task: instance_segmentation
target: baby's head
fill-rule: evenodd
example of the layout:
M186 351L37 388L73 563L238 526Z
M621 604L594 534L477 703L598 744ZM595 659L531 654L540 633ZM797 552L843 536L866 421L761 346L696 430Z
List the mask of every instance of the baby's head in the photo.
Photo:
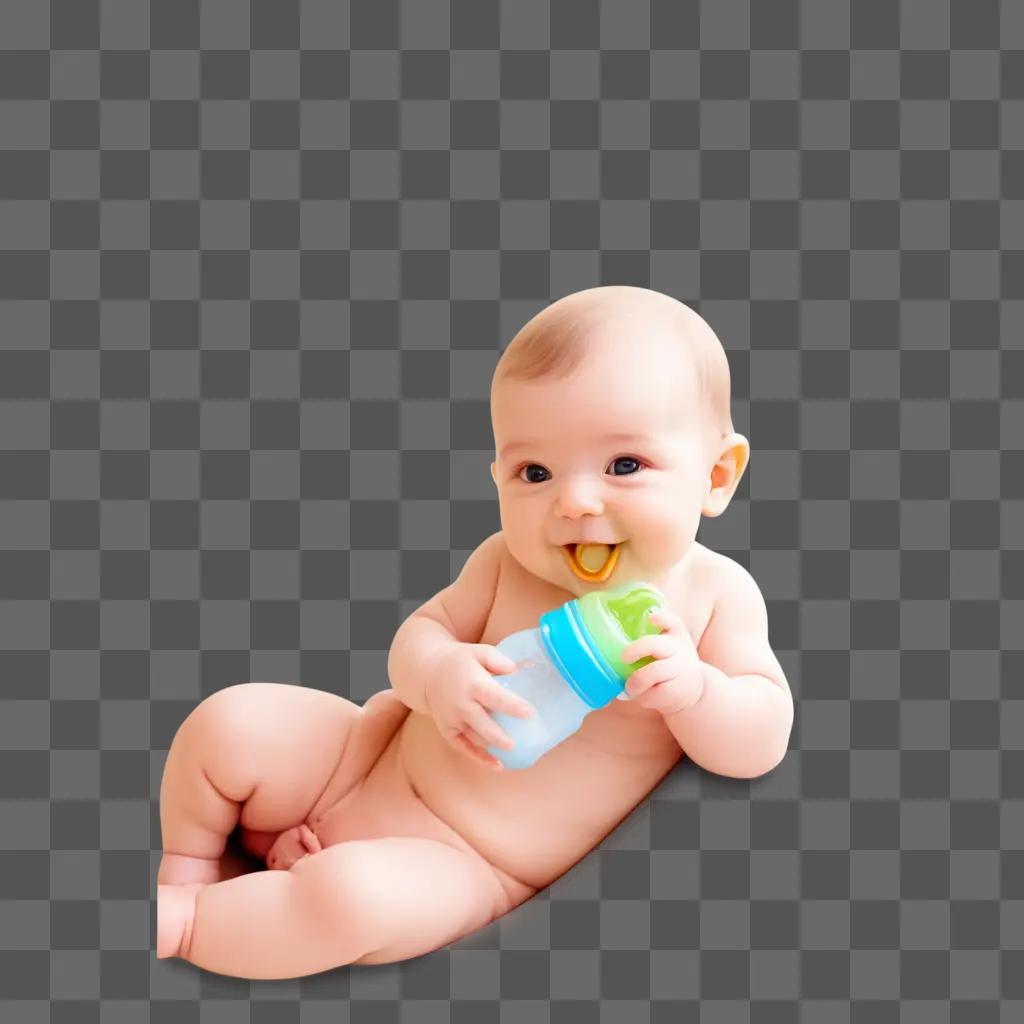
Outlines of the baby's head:
M724 350L708 324L689 307L661 293L637 287L615 286L590 289L564 297L541 312L518 332L499 359L490 391L496 450L492 473L498 488L503 532L511 553L531 572L575 593L636 578L662 584L692 544L701 515L718 516L729 503L749 458L749 444L733 430L730 409L730 375ZM596 545L573 560L568 545L589 543Z

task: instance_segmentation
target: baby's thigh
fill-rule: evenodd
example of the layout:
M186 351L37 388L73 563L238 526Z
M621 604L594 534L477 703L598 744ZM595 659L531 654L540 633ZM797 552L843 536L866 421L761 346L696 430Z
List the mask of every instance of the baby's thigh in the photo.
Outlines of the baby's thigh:
M229 687L208 697L183 724L172 745L192 750L203 772L223 797L243 804L239 821L244 828L261 831L282 831L302 821L329 782L363 709L343 697L307 687L270 683L248 683Z
M486 925L506 911L508 900L501 885L484 861L438 840L403 836L343 842L297 862L291 869L299 896L313 910L323 935L337 937L341 962L360 964L390 963L429 953Z

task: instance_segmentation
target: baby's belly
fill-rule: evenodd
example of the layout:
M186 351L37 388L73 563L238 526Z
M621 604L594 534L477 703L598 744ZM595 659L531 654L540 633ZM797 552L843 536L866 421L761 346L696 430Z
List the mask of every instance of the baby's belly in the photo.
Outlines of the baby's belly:
M397 737L404 772L422 803L463 838L493 866L537 890L546 887L596 846L650 793L680 759L681 750L665 728L662 735L648 723L625 722L620 718L611 730L590 723L526 770L496 772L474 762L445 743L427 715L409 714ZM636 744L637 736L624 734L630 729L644 731L647 744ZM604 742L612 736L620 742Z
M400 756L398 731L365 776L359 780L339 799L310 815L307 822L324 848L348 841L403 836L432 839L452 846L483 862L489 867L508 898L507 910L534 894L534 890L487 861L469 841L432 811L418 796L407 777Z
M436 817L416 796L404 775L399 759L396 735L366 776L356 782L341 798L312 814L307 822L324 847L351 840L403 836L424 837L425 831L438 824Z

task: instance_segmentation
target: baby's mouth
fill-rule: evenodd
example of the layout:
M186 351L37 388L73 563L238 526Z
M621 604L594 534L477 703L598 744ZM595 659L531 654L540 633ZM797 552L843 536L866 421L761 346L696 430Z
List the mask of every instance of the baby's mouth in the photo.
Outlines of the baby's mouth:
M563 544L566 559L573 573L580 579L589 583L601 583L609 578L617 562L621 543L610 544L602 543Z

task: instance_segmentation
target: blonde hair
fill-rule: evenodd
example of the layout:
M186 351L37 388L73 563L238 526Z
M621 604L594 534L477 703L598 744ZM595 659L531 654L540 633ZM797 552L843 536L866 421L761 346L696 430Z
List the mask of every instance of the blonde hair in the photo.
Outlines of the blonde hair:
M563 297L540 312L524 325L508 344L498 361L494 373L492 388L502 379L534 381L546 378L563 379L571 375L584 361L592 341L591 328L596 319L607 314L606 300L626 299L655 309L662 318L667 314L676 329L671 332L693 361L698 377L700 399L718 430L725 436L734 432L731 414L731 375L725 350L708 324L690 307L662 293L631 286L610 286L590 289Z

